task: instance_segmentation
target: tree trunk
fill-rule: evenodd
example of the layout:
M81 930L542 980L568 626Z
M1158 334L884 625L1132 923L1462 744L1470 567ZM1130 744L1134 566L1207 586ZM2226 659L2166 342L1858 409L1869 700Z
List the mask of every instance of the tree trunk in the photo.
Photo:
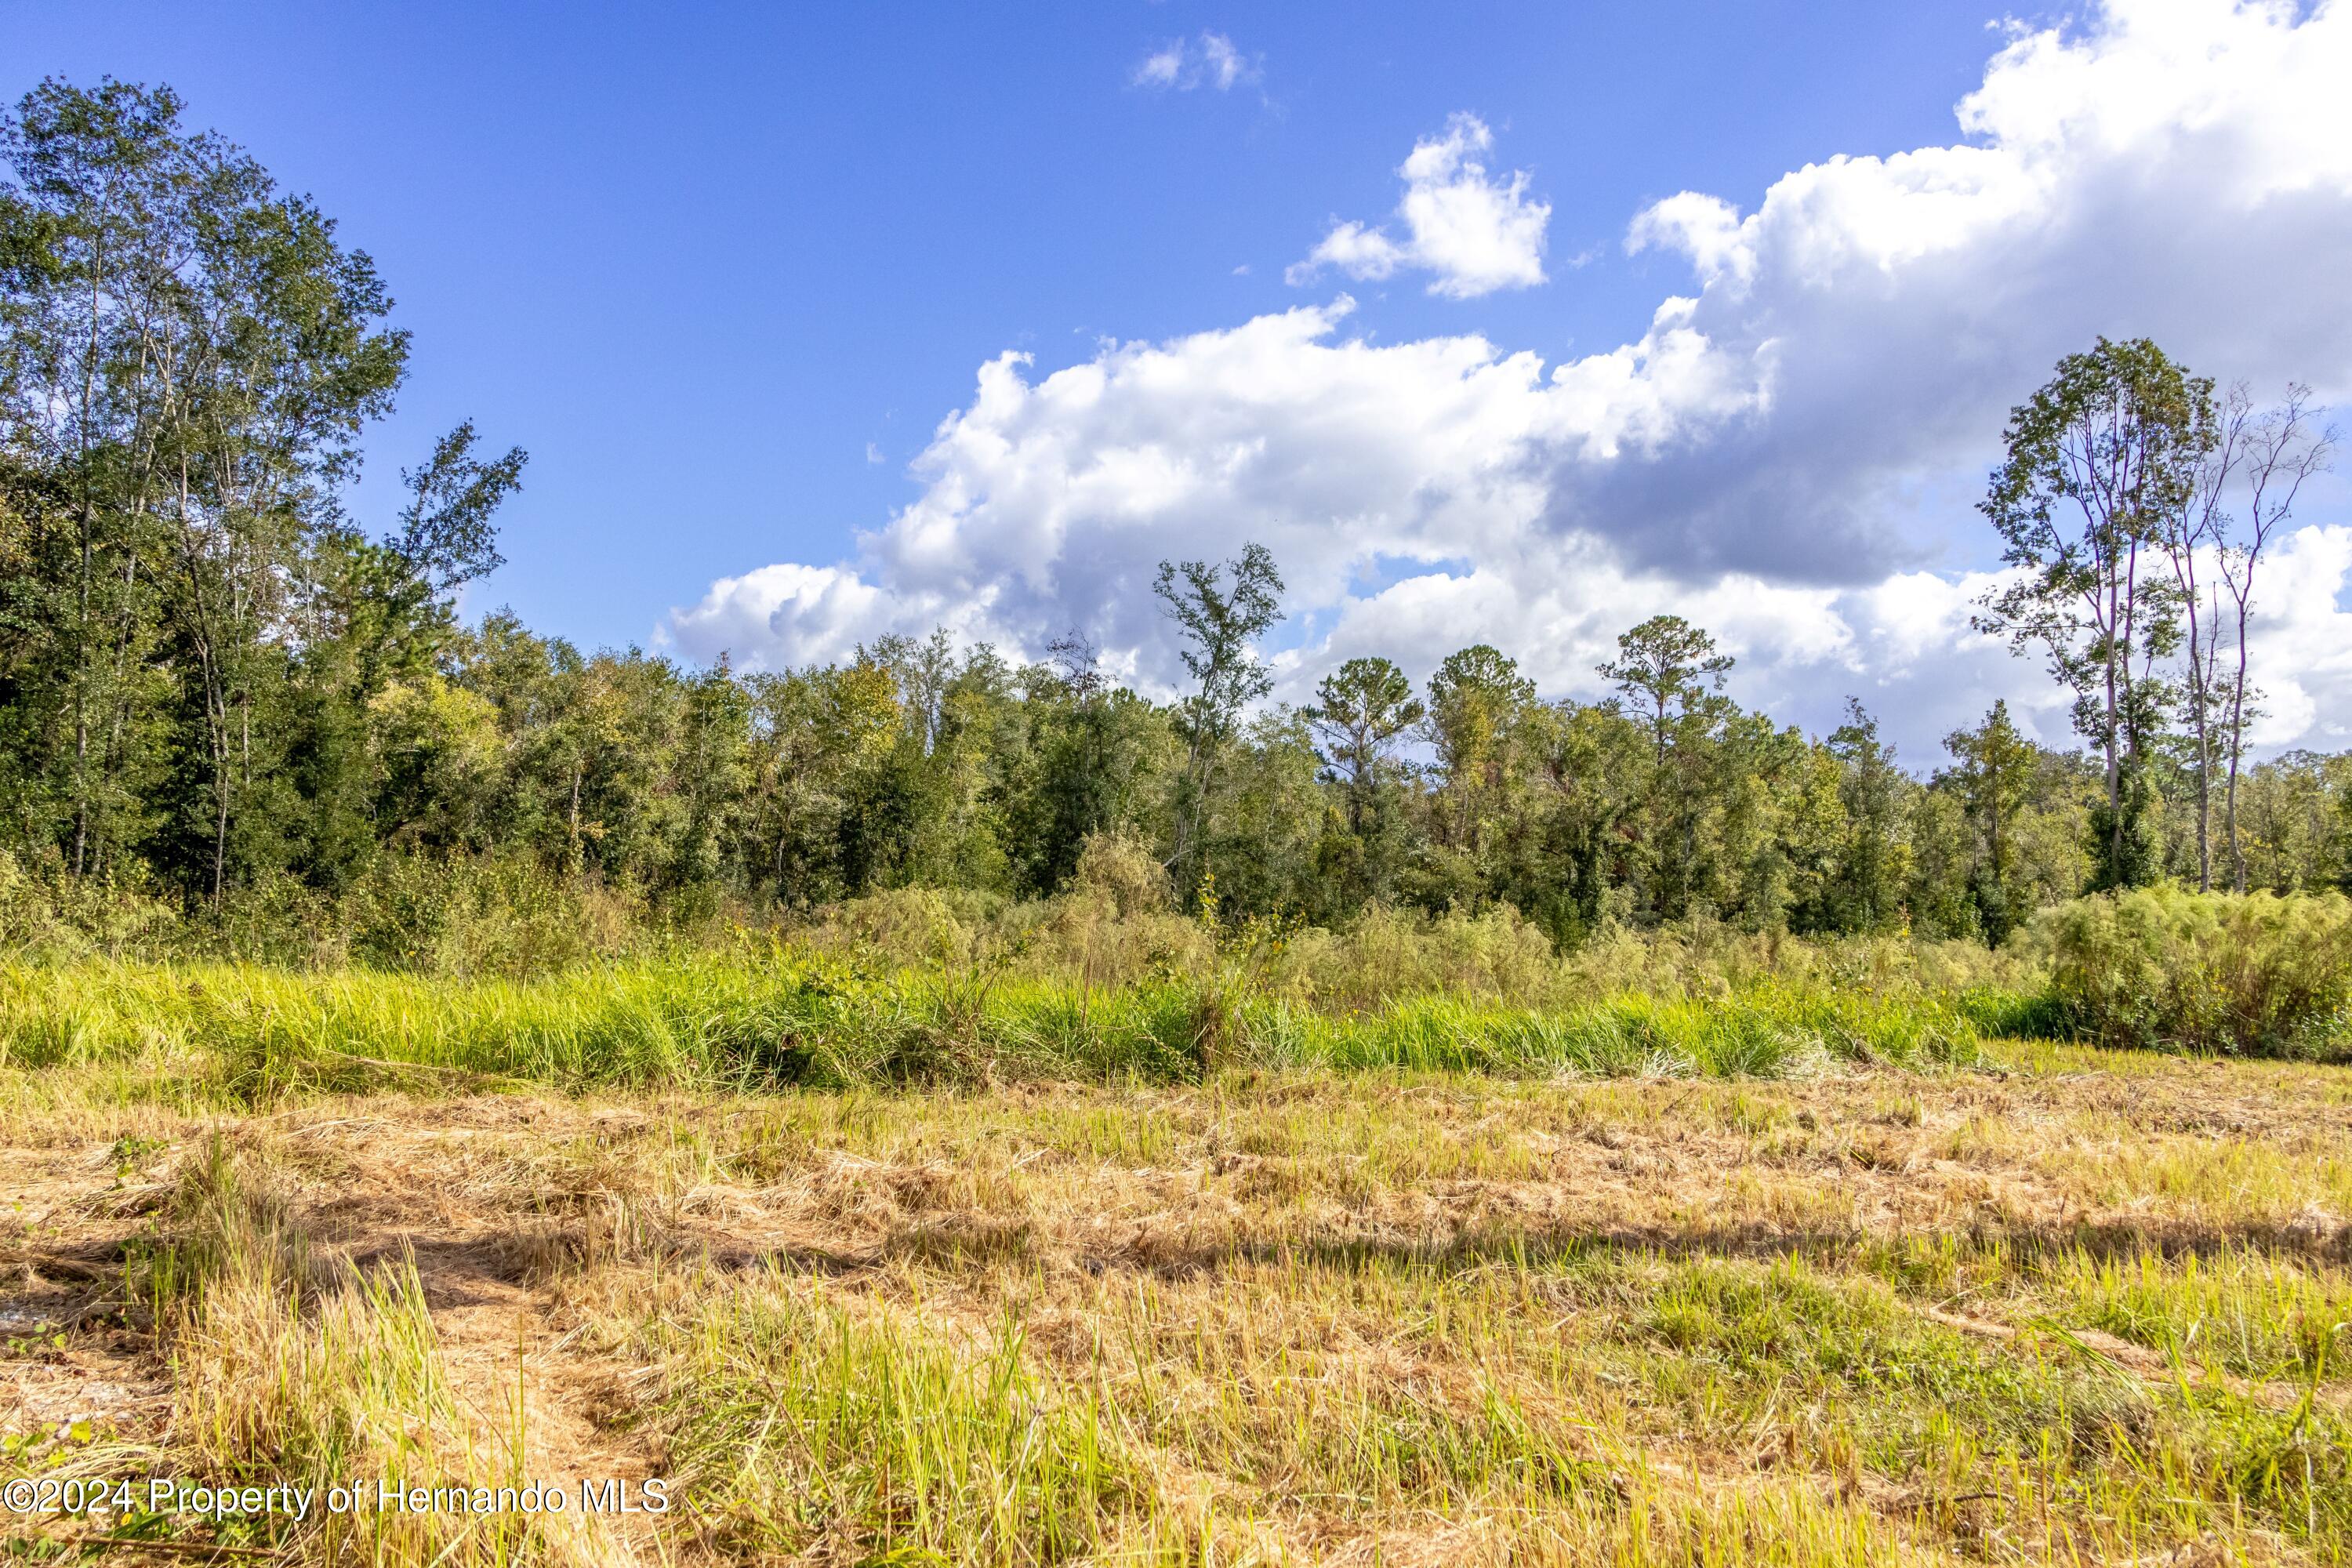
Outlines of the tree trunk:
M579 810L582 784L583 763L576 757L571 784L568 822L568 860L570 872L576 877L583 869L583 860L579 825Z
M79 535L79 574L75 643L76 664L74 680L76 799L73 873L78 879L84 874L88 856L89 826L88 679L94 552L95 519L91 486L89 442L105 270L103 239L93 252L90 275L89 331L82 368L82 392L78 427L81 491Z
M2197 746L2197 836L2200 892L2211 891L2210 842L2211 788L2210 781L2212 757L2209 717L2210 663L2201 650L2200 625L2193 591L2189 597L2191 710Z
M2232 889L2242 895L2247 890L2247 868L2239 833L2237 802L2242 754L2246 669L2245 637L2245 616L2242 609L2239 619L2236 677L2232 688L2230 726L2228 771L2225 801L2225 834L2232 868Z
M2100 728L2100 741L2107 757L2107 866L2111 870L2124 857L2124 776L2116 754L2116 743L2125 729L2115 700L2115 634L2107 637L2107 720Z

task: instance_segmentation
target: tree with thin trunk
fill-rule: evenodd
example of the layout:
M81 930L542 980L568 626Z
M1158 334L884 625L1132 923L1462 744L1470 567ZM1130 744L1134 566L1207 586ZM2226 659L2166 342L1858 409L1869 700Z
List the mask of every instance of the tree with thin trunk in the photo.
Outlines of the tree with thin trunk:
M1178 705L1178 726L1187 752L1178 787L1169 867L1180 889L1188 892L1198 882L1211 784L1244 710L1272 691L1272 673L1257 656L1255 642L1277 623L1283 582L1269 551L1252 542L1237 557L1218 566L1202 561L1160 562L1153 590L1183 641L1179 656L1197 685Z
M72 735L60 788L71 822L66 863L78 877L98 865L139 804L121 784L121 740L135 726L132 668L154 630L148 609L154 584L142 534L158 475L159 405L139 336L159 310L154 295L182 242L175 236L194 178L193 146L176 129L180 100L166 88L150 91L109 81L88 92L52 80L31 91L0 124L0 153L15 181L0 180L0 375L7 427L70 496L70 566L60 574L55 647L62 658L53 684Z
M1347 790L1349 831L1361 836L1393 743L1420 722L1424 710L1403 671L1387 658L1375 657L1350 659L1319 683L1317 700L1301 713L1322 743L1323 761Z
M2216 537L2216 552L2232 633L2232 670L2217 684L2226 707L2223 741L2227 769L2223 826L2235 891L2247 890L2247 866L2239 833L2238 799L2246 727L2252 717L2248 638L2258 573L2264 552L2291 515L2305 481L2331 466L2336 430L2314 426L2308 387L2290 384L2284 403L2242 421L2238 467L2245 496L2243 514Z
M2212 555L2227 542L2231 521L2224 503L2244 447L2251 417L2251 403L2242 384L2231 387L2218 407L2211 447L2178 512L2166 520L2158 538L2171 564L2185 626L2183 639L2183 683L2197 800L2196 832L2200 891L2211 888L2211 820L2216 739L2214 708L2220 683L2220 590L2208 570Z
M89 90L51 79L27 94L0 130L0 148L16 179L6 195L2 359L37 371L6 409L12 427L31 433L77 490L81 538L68 644L74 667L71 865L86 871L108 802L99 737L127 728L129 660L142 643L158 650L150 663L177 685L199 734L165 750L196 761L199 796L163 815L183 842L170 858L216 902L227 888L237 806L269 766L264 687L282 687L303 589L319 552L349 540L336 492L357 468L359 430L387 410L404 367L407 336L382 325L391 302L367 255L337 243L333 223L305 199L283 195L261 165L220 136L182 130L175 94L107 79Z
M2074 725L2104 759L2105 803L2095 815L2096 887L2139 886L2156 876L2149 753L2163 724L2169 694L2155 669L2179 644L2179 587L2147 567L2173 521L2189 507L2215 438L2211 383L2189 374L2147 339L2118 343L2103 338L2091 352L2066 356L2050 382L2013 411L2004 435L2007 454L1980 508L2004 542L2003 560L2017 574L1981 597L1973 626L2020 648L2041 647L2053 676L2076 694Z
M1998 948L2020 921L2021 899L2014 889L2013 866L2017 857L2016 823L2030 795L2040 760L2040 750L2015 727L2004 700L1997 700L1977 729L1956 731L1946 736L1943 743L1958 763L1950 777L1958 785L1965 813L1983 850L1972 866L1969 891L1988 946Z
M1619 658L1596 667L1598 674L1618 686L1627 700L1645 710L1656 760L1663 763L1669 745L1674 718L1710 688L1719 689L1734 661L1730 656L1717 653L1713 637L1678 616L1661 614L1619 636Z
M1699 876L1699 826L1710 792L1706 759L1727 701L1719 694L1734 658L1718 652L1712 635L1675 615L1659 615L1618 636L1619 658L1597 667L1597 672L1618 687L1622 703L1635 707L1653 743L1652 811L1658 818L1652 837L1659 877L1654 894L1659 909L1685 913Z
M1444 792L1455 806L1450 833L1455 845L1475 850L1482 837L1481 809L1502 784L1517 718L1535 701L1535 683L1518 673L1517 662L1488 644L1476 644L1448 656L1430 679L1426 731L1443 769Z

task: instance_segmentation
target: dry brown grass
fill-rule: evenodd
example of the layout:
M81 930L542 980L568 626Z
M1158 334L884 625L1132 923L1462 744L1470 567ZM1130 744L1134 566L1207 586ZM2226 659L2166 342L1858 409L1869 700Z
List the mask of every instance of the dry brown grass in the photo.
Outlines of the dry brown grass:
M1248 1075L1193 1087L1014 1087L992 1092L573 1099L530 1093L309 1099L258 1115L60 1068L37 1113L0 1116L5 1319L19 1347L0 1364L0 1428L18 1437L6 1474L59 1466L221 1479L400 1462L444 1474L668 1478L694 1506L670 1516L358 1540L312 1529L282 1535L292 1560L479 1561L905 1560L1428 1563L2335 1562L2352 1548L2344 1319L2352 1318L2352 1095L2340 1070L2031 1050L1988 1073L1852 1072L1773 1083ZM405 1385L356 1378L349 1363L406 1356ZM40 1533L89 1537L114 1521L49 1520Z

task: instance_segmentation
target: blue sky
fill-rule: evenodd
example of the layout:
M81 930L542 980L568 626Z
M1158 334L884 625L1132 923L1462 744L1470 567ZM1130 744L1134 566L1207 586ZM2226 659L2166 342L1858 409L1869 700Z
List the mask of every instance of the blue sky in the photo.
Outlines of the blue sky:
M1553 368L1643 341L1663 300L1705 295L1698 331L1727 342L1699 231L1670 222L1629 253L1629 224L1677 192L1709 193L1748 215L1790 173L1838 154L1880 157L1963 143L1954 107L2042 17L1948 4L1199 5L775 6L30 5L0 4L0 55L12 95L46 74L167 81L378 258L417 345L401 410L375 438L361 510L385 510L392 471L461 416L534 454L525 492L505 518L508 565L479 596L589 645L663 638L691 658L725 647L757 662L839 655L847 638L931 617L1018 646L1131 587L1168 540L1232 542L1178 509L1130 538L1099 521L1149 510L1147 496L1036 502L1052 522L990 529L1028 479L998 472L994 500L942 493L953 453L909 475L942 418L974 407L981 366L1019 350L1024 386L1101 358L1104 341L1171 344L1351 300L1312 341L1376 349L1480 339ZM1803 593L1988 563L1969 504L1999 417L2052 356L2105 329L2186 331L2212 367L2271 379L2284 328L2166 317L2168 275L2135 320L2104 320L2099 292L2025 302L2040 317L1963 410L1929 410L1962 435L1886 465L1863 441L1845 468L1877 467L1870 500L1823 504L1866 520L1774 533L1706 470L1810 442L1820 460L1777 490L1805 492L1838 463L1841 385L1707 407L1762 434L1616 468L1604 481L1534 497L1567 582L1600 567L1572 542L1599 540L1636 575L1604 598L1727 604L1756 700L1783 699L1817 724L1850 685L1902 706L1936 661L1879 648L1909 611L1806 655L1802 632L1737 626L1752 581ZM1483 615L1458 584L1525 574L1526 548L1372 521L1298 481L1264 531L1294 526L1295 676L1385 629L1410 667ZM1400 165L1468 114L1485 130L1475 163L1545 207L1540 284L1447 298L1425 269L1285 281L1339 218L1402 237ZM787 562L833 571L850 607L820 618L768 596L695 619L715 584ZM1553 688L1573 690L1601 633L1551 605L1496 610ZM1919 310L1823 353L1985 356L1979 328ZM1097 429L1053 437L1099 458L1139 449L1204 464L1178 415L1143 438ZM1145 618L1107 614L1094 628L1148 679L1163 660ZM1813 320L1751 289L1750 350ZM2326 386L2347 379L2340 344L2323 338L2286 371ZM924 548L858 542L909 508L932 520ZM2352 670L2302 728L2352 725ZM2062 42L2129 32L2096 10ZM1138 79L1146 61L1177 46L1176 80ZM1999 666L1973 660L1965 697L1984 696ZM2342 617L2298 634L2329 657ZM1346 442L1297 463L1350 461ZM2109 102L2137 92L2123 62ZM1166 412L1139 393L1129 423ZM1223 84L1203 51L1231 47Z
M1475 327L1547 353L1637 336L1673 263L1624 258L1614 241L1633 210L1688 185L1752 194L1821 149L1895 151L1948 129L1951 102L1981 71L1987 29L1980 5L1307 5L1251 15L1181 4L849 5L8 5L10 96L47 74L168 82L293 188L311 193L386 272L417 350L400 412L373 446L379 479L459 416L533 452L528 491L507 518L509 567L492 588L534 623L590 642L645 639L669 605L692 602L713 578L772 558L828 557L915 493L902 470L939 419L968 398L976 364L1006 348L1030 349L1048 369L1090 353L1097 337L1160 339L1296 302L1281 277L1337 211L1377 214L1394 201L1391 166L1414 140L1465 107L1488 117L1557 206L1555 246L1596 256L1553 289L1486 300L1475 322L1408 285L1366 310L1365 328L1393 337ZM1213 29L1260 62L1257 81L1229 90L1150 92L1131 83L1139 60Z

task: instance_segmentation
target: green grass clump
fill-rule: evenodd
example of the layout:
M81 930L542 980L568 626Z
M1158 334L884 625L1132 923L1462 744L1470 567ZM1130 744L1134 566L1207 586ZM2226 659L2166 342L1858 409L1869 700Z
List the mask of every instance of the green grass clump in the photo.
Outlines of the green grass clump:
M1570 1072L1601 1076L1781 1076L1832 1060L1925 1066L1972 1061L1975 1034L1955 1012L1924 997L1883 1001L1858 994L1804 993L1765 987L1714 1001L1626 994L1582 1007L1545 1013L1442 995L1402 1000L1372 1014L1331 1019L1304 1010L1266 1007L1253 1015L1254 1030L1267 1065L1544 1076Z
M228 1077L252 1091L309 1083L332 1087L372 1068L411 1067L467 1074L626 1085L715 1078L744 1063L768 1066L791 1053L807 1018L820 1015L831 998L822 977L803 970L779 974L714 963L572 971L538 982L443 981L363 971L316 973L236 965L148 966L89 964L59 971L0 969L0 1060L24 1068L122 1058L160 1045L216 1052Z
M2069 1009L2050 988L2024 991L1986 986L1970 986L1952 999L1952 1005L1981 1037L1995 1038L2059 1040L2072 1038L2074 1031Z
M719 1520L728 1547L746 1553L824 1552L845 1561L1025 1564L1066 1562L1109 1551L1120 1563L1192 1561L1182 1528L1167 1516L1149 1470L1122 1446L1118 1415L1087 1387L1047 1386L1024 1361L1019 1330L1008 1321L998 1342L961 1353L937 1338L879 1319L862 1321L819 1300L781 1293L733 1299L693 1325L669 1405L673 1458L687 1489Z
M2120 1259L2072 1252L2040 1270L2039 1282L2060 1296L2071 1319L2162 1352L2182 1368L2294 1384L2352 1379L2352 1284L2340 1268L2323 1268L2249 1250L2200 1258L2194 1252L2176 1260L2153 1253Z
M1985 1340L1922 1318L1879 1284L1831 1279L1799 1259L1761 1265L1714 1258L1657 1266L1601 1258L1580 1290L1616 1304L1616 1336L1645 1351L1651 1390L1680 1421L1743 1429L1800 1408L1815 1460L1832 1470L1850 1463L1936 1493L1995 1492L2019 1516L2044 1515L2061 1499L2084 1510L2053 1542L2084 1553L2194 1537L2253 1519L2335 1559L2352 1546L2352 1426L2309 1391L2291 1402L2181 1381L2148 1380L2114 1365L2055 1324L2010 1342Z

